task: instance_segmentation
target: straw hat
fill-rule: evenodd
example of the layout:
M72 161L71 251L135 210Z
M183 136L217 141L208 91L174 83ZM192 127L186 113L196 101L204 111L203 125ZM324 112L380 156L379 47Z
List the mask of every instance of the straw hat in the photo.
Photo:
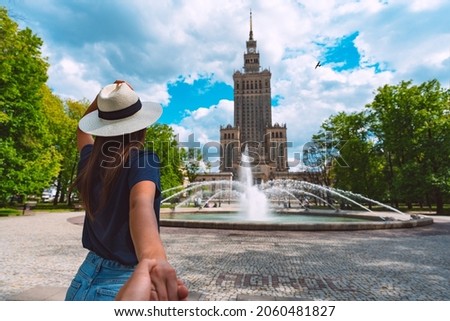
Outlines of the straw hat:
M162 108L160 104L151 102L141 102L137 94L132 90L128 84L124 82L107 85L101 90L97 97L97 101L98 109L84 116L79 123L79 128L84 132L97 136L103 136L105 137L121 135L134 132L145 128L156 122L162 113Z

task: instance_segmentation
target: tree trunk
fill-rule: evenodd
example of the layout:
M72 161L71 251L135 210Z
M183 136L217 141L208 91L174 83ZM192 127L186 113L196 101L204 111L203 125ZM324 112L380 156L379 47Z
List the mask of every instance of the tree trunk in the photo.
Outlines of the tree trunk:
M406 202L408 210L412 210L413 206L411 201L407 201L409 202Z
M75 157L71 171L70 178L70 180L68 184L69 185L67 197L67 205L70 206L72 205L72 194L73 184L75 176L75 174L78 164L78 160L79 154L77 153L76 152Z
M435 192L436 204L436 214L440 215L444 214L444 204L442 192L440 190L436 190Z
M62 171L60 171L58 175L57 181L56 192L55 196L53 200L53 204L55 207L58 203L58 200L60 192L61 186L61 181Z

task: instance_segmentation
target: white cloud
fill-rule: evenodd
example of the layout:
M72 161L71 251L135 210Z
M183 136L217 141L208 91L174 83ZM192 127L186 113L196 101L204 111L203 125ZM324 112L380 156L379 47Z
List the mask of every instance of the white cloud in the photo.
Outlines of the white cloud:
M50 58L49 84L59 95L80 99L93 96L103 84L121 78L130 81L143 99L157 101L165 105L169 103L168 85L182 78L188 85L204 75L211 75L214 79L232 85L232 73L243 67L243 55L249 30L249 9L253 10L253 30L261 56L261 66L272 71L272 95L282 97L277 107L273 109L273 120L288 125L288 136L298 147L318 130L322 121L337 111L360 109L372 99L376 88L386 83L395 84L402 80L426 81L435 76L444 85L449 84L450 32L447 15L450 10L450 2L442 0L402 0L389 1L367 0L355 1L341 0L305 0L301 1L269 0L225 0L220 2L196 0L184 1L144 1L110 2L107 8L97 3L87 2L85 11L80 2L47 0L45 5L28 0L7 4L25 17L24 21L44 39ZM212 106L200 106L179 123L172 125L182 136L194 131L197 139L205 142L218 139L220 126L233 122L233 103L228 100ZM359 32L354 42L361 57L360 68L337 72L328 65L313 69L324 49L316 43L334 44L335 40ZM384 72L378 72L371 66L378 63Z
M150 101L157 102L163 105L167 105L170 99L170 97L167 91L167 86L163 84L146 84L141 82L135 90L139 95L142 101Z
M70 57L64 57L59 61L51 65L49 69L49 85L55 92L57 94L64 98L79 99L84 99L92 100L100 90L102 85L94 79L89 79L86 65L78 62ZM63 91L60 89L64 88Z
M178 124L171 124L172 129L173 127L175 133L179 134L180 141L187 142L191 139L196 142L200 143L200 148L204 148L205 145L210 144L214 145L215 143L220 142L219 134L220 126L226 126L233 118L233 102L228 100L221 100L218 104L207 108L203 107L191 112Z
M424 1L418 0L414 0L412 1L408 1L410 6L411 11L416 12L435 10L439 8L440 6L444 4L445 0L430 0Z

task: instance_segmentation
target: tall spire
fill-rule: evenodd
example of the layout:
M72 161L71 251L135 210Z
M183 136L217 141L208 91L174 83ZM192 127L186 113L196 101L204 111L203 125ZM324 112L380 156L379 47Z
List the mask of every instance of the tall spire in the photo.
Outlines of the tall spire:
M250 29L249 36L249 40L253 40L253 36L252 25L252 12L250 9Z

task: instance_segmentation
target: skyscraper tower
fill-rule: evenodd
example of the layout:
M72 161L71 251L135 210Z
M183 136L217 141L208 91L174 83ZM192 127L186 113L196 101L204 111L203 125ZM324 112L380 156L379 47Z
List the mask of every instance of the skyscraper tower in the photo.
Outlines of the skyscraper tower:
M275 178L278 173L285 173L289 170L287 164L286 125L272 124L271 101L271 72L267 69L261 70L260 61L260 54L257 49L257 42L253 36L253 26L252 15L250 11L250 25L249 38L246 42L246 50L244 54L244 63L243 70L233 73L234 87L234 125L221 126L220 132L221 146L221 172L231 172L237 177L242 153L247 146L251 162L253 174L257 182Z

